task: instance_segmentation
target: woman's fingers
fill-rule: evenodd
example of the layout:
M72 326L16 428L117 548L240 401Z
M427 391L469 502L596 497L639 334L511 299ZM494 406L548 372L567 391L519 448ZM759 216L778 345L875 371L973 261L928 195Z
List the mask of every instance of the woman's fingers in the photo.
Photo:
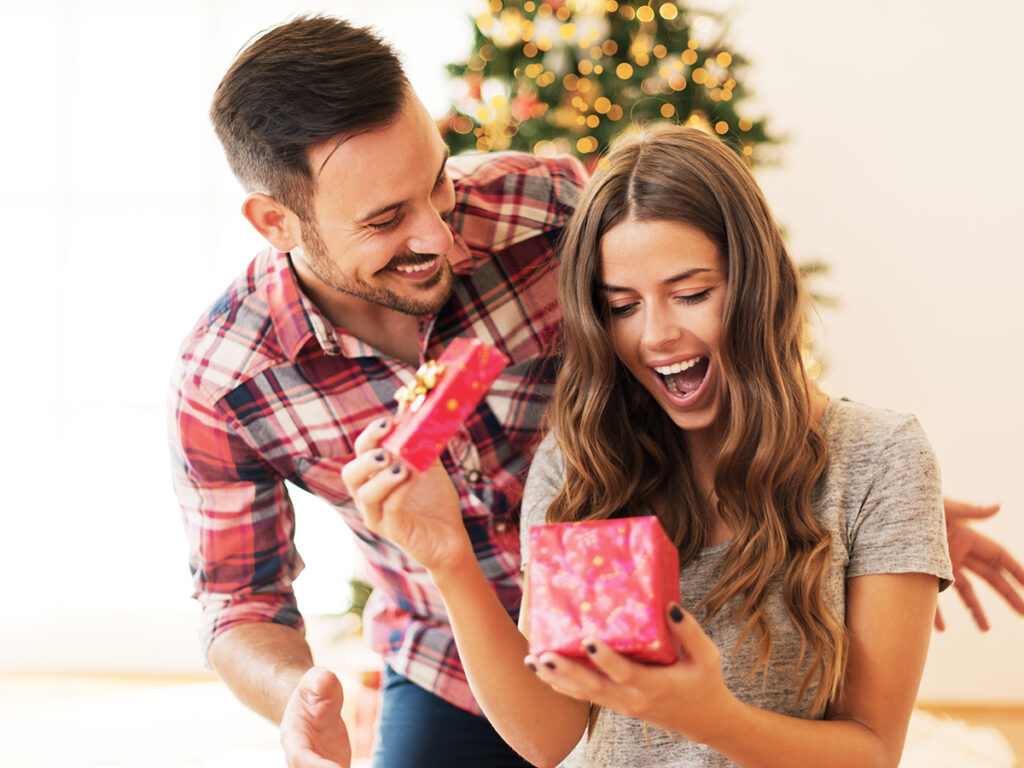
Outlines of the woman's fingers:
M367 451L377 448L381 440L390 431L391 425L391 417L384 417L372 423L359 434L355 441L354 446L357 456Z
M354 497L358 497L360 489L371 477L387 467L391 458L387 451L381 448L377 448L363 453L344 465L342 469L342 478L350 494Z

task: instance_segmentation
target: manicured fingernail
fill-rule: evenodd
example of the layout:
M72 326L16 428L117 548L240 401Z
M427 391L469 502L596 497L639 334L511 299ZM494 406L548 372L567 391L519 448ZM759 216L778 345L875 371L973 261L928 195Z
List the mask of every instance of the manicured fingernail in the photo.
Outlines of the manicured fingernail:
M385 419L381 419L377 424L378 429L384 429L387 425L389 420Z
M674 622L678 623L682 621L684 617L684 614L681 609L678 605L671 605L669 613L670 619Z
M378 451L373 457L374 461L379 462L383 462L386 458L386 453L383 451Z
M597 648L595 644L590 643L585 646L585 648L588 654L594 654L597 652Z
M394 464L391 468L392 474L397 475L401 473L402 469L402 464Z
M553 670L557 667L554 663L549 661L550 662L544 662L544 666L551 670Z
M537 666L532 663L527 663L526 665L532 672L536 673L537 671Z

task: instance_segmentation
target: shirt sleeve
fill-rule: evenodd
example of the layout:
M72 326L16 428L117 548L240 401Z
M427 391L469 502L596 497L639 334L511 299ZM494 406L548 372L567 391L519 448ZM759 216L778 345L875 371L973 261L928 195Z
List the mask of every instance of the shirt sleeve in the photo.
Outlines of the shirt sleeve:
M928 573L940 578L940 591L950 586L953 578L945 526L939 465L921 426L913 416L907 416L892 432L888 441L878 454L858 513L851 519L848 533L851 546L847 577L884 573Z
M208 403L200 390L176 383L172 387L169 408L169 436L172 459L172 482L181 508L189 551L189 565L201 611L200 633L204 655L217 635L235 625L254 622L271 622L304 629L291 584L304 566L294 546L294 513L283 479L257 455L215 403Z
M532 526L545 524L548 508L564 481L564 474L562 456L553 435L549 433L539 446L530 467L525 485L521 509L520 544L522 568L528 565L530 557L529 542L529 530Z

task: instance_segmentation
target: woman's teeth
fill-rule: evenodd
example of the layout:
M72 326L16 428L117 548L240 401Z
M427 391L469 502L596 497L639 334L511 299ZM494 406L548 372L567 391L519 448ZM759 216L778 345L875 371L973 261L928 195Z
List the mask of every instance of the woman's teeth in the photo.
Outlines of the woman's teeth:
M699 389L707 372L708 358L699 356L689 360L677 362L670 365L651 367L654 371L660 375L666 388L671 394L683 398L690 396Z
M696 365L702 358L697 357L690 360L675 363L668 366L655 366L654 370L658 373L663 376L680 373Z

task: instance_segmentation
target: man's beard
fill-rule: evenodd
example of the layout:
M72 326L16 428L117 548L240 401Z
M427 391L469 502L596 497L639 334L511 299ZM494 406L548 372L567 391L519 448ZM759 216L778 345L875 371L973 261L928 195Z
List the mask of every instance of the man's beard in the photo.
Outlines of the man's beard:
M315 223L303 221L301 225L304 250L308 266L321 281L335 290L386 308L414 316L431 315L439 311L449 299L454 289L454 277L449 263L443 256L419 254L407 251L394 257L385 268L374 274L380 275L395 266L421 264L436 258L439 262L437 270L431 277L417 284L421 288L430 289L444 282L446 287L440 295L430 300L421 300L398 294L382 286L373 286L358 278L350 278L340 274L328 253L326 246Z

